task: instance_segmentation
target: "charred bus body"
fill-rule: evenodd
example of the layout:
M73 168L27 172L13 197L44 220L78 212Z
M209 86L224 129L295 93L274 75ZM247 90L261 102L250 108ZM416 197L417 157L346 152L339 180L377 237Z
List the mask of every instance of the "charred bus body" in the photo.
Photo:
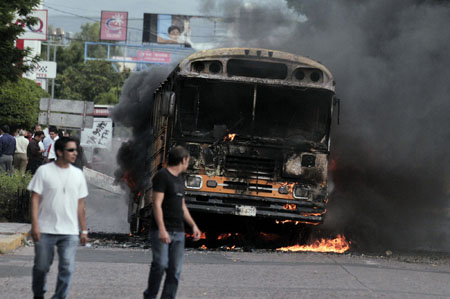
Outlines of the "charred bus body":
M186 202L191 212L206 215L234 215L316 225L321 223L326 212L327 198L327 174L330 145L330 129L334 97L334 82L331 73L322 65L310 59L283 52L261 49L228 48L197 52L183 60L156 92L154 96L152 121L154 142L149 152L151 163L150 168L153 173L165 165L167 152L172 146L183 145L191 152L191 160L186 179ZM142 218L148 217L150 196L143 196L134 206L132 213Z

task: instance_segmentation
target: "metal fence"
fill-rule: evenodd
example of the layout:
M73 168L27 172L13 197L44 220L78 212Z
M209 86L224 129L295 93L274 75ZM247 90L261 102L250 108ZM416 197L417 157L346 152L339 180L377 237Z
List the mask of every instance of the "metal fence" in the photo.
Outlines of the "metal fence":
M30 208L31 194L28 190L18 189L16 195L16 197L10 200L12 201L9 204L9 215L6 217L12 222L21 222L30 223Z

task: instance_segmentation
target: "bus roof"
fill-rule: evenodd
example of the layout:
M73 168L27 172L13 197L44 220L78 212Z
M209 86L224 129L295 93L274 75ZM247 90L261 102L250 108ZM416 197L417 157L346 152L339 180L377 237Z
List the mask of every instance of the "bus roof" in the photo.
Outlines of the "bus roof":
M202 77L212 79L217 79L232 80L235 75L237 80L249 80L258 83L266 83L296 86L310 87L327 89L334 92L334 80L330 71L322 64L309 58L285 52L267 49L255 48L220 48L216 49L204 50L192 54L179 63L179 72L181 76L196 77ZM252 61L275 65L280 64L286 65L287 70L285 78L263 77L259 76L250 79L251 75L246 75L242 76L242 74L233 75L228 72L226 74L206 72L193 71L195 61L208 63L214 61L220 62L223 68L230 60L241 61ZM321 81L308 80L308 75L312 75L312 70L318 70L323 73ZM299 79L301 76L296 75L301 69L307 76L305 80Z

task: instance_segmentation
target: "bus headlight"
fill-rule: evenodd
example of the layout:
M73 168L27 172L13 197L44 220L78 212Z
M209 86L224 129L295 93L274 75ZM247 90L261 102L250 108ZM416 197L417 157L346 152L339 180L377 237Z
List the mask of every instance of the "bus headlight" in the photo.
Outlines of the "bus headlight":
M185 184L186 188L195 189L200 189L202 186L203 180L201 176L195 175L187 175L186 177Z
M289 190L290 192L289 188L291 188L287 185L282 185L284 186L280 186L278 190L279 193L282 194L289 194Z
M299 199L308 199L309 192L308 188L301 185L295 185L293 192L293 197Z

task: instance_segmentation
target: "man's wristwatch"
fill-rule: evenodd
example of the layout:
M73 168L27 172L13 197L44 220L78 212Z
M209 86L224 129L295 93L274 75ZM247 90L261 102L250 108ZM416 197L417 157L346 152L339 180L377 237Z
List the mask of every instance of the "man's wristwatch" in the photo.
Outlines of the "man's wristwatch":
M87 230L83 230L82 229L81 234L83 234L87 235L88 233L88 231Z

